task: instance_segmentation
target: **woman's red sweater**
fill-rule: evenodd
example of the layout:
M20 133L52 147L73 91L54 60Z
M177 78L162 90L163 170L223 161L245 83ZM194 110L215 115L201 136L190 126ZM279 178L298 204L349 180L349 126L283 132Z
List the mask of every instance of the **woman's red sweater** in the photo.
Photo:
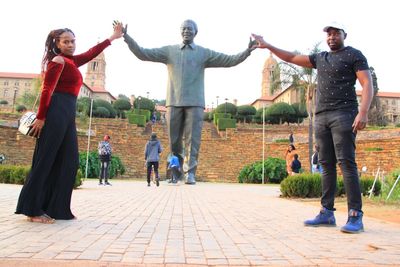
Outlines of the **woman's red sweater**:
M105 48L112 44L110 41L107 39L93 47L86 52L75 56L67 56L60 54L64 59L64 65L51 61L48 63L44 78L43 85L37 117L38 119L42 120L46 118L47 112L50 104L52 93L57 92L67 93L76 96L78 96L81 87L83 83L83 79L81 73L78 68L91 60L101 53Z

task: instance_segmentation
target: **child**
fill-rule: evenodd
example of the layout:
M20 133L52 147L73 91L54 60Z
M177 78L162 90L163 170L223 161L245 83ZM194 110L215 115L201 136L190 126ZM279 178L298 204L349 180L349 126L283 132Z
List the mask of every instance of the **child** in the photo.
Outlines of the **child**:
M180 179L181 173L179 160L176 154L177 153L173 153L171 157L169 162L168 169L171 169L172 173L172 178L171 182L175 184Z
M301 166L301 162L298 159L298 154L294 154L294 159L291 164L292 174L293 175L300 173Z

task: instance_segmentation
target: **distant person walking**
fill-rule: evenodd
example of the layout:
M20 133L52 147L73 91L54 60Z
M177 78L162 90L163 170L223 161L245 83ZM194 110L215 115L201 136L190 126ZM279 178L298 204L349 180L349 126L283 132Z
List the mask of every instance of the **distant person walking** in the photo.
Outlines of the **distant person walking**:
M146 143L145 150L145 158L147 170L147 182L149 187L150 185L150 178L152 173L152 169L154 169L155 178L156 182L156 185L159 186L159 171L158 173L159 166L160 154L162 151L162 147L160 142L157 138L157 134L153 133L152 132L150 140Z
M102 142L101 140L98 145L98 151L99 159L101 163L101 166L99 180L99 185L103 185L103 178L104 180L104 185L112 185L108 182L109 176L109 170L111 161L112 149L111 145L109 141L110 140L110 136L109 135L105 135Z
M293 133L292 131L289 135L289 142L292 146L294 143L294 138Z
M311 158L312 168L312 173L322 173L322 168L320 164L319 163L318 152L319 154L319 149L318 145L314 145L314 151Z

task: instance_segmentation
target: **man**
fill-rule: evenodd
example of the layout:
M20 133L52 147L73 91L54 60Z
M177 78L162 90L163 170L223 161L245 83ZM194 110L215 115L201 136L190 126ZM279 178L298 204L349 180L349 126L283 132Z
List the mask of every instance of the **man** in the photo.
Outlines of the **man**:
M145 153L144 151L147 170L147 182L149 187L150 185L150 179L152 171L153 167L155 176L156 184L157 188L159 185L159 174L158 170L159 166L160 154L162 151L162 147L160 142L157 138L157 137L156 133L152 133L151 136L150 140L146 143L145 148Z
M141 60L146 61L150 61L163 63L167 65L169 78L166 98L167 114L166 118L171 151L178 154L181 162L184 160L183 170L186 172L186 184L196 184L195 176L198 163L198 156L200 145L204 110L205 106L204 87L204 72L205 68L214 67L232 67L244 61L255 48L251 39L247 49L236 55L227 55L199 46L194 43L194 39L198 32L197 24L191 20L185 20L181 26L181 34L183 41L181 44L165 46L160 48L148 49L140 47L126 32L126 27L124 38L130 49L135 56Z
M316 142L319 147L319 161L323 169L322 178L322 196L321 201L322 209L316 218L304 222L306 226L336 226L336 221L334 215L334 201L337 177L336 168L336 162L340 166L344 179L344 183L348 201L348 222L341 228L341 232L356 233L363 231L362 213L362 201L355 157L355 140L357 131L364 129L367 123L367 115L373 95L372 79L367 61L363 54L358 50L343 44L347 34L344 27L336 23L332 23L322 29L327 33L326 41L331 51L308 55L300 55L277 48L264 41L262 36L252 35L258 43L258 48L266 48L283 60L307 68L316 68L318 77L316 114L315 115L315 132ZM359 109L354 86L357 79L362 87L362 100Z

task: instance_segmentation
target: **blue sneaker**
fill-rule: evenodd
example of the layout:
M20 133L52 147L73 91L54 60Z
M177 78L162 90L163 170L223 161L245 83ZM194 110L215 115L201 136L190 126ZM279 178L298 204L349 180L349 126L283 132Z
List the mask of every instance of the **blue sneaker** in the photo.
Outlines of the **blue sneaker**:
M359 233L364 231L363 222L362 223L363 212L352 209L349 210L348 220L346 224L346 225L341 228L341 231L345 233Z
M334 215L334 211L326 209L327 208L322 207L319 214L313 219L308 220L304 221L304 225L306 226L310 226L317 227L322 226L335 227L336 225L336 221Z

